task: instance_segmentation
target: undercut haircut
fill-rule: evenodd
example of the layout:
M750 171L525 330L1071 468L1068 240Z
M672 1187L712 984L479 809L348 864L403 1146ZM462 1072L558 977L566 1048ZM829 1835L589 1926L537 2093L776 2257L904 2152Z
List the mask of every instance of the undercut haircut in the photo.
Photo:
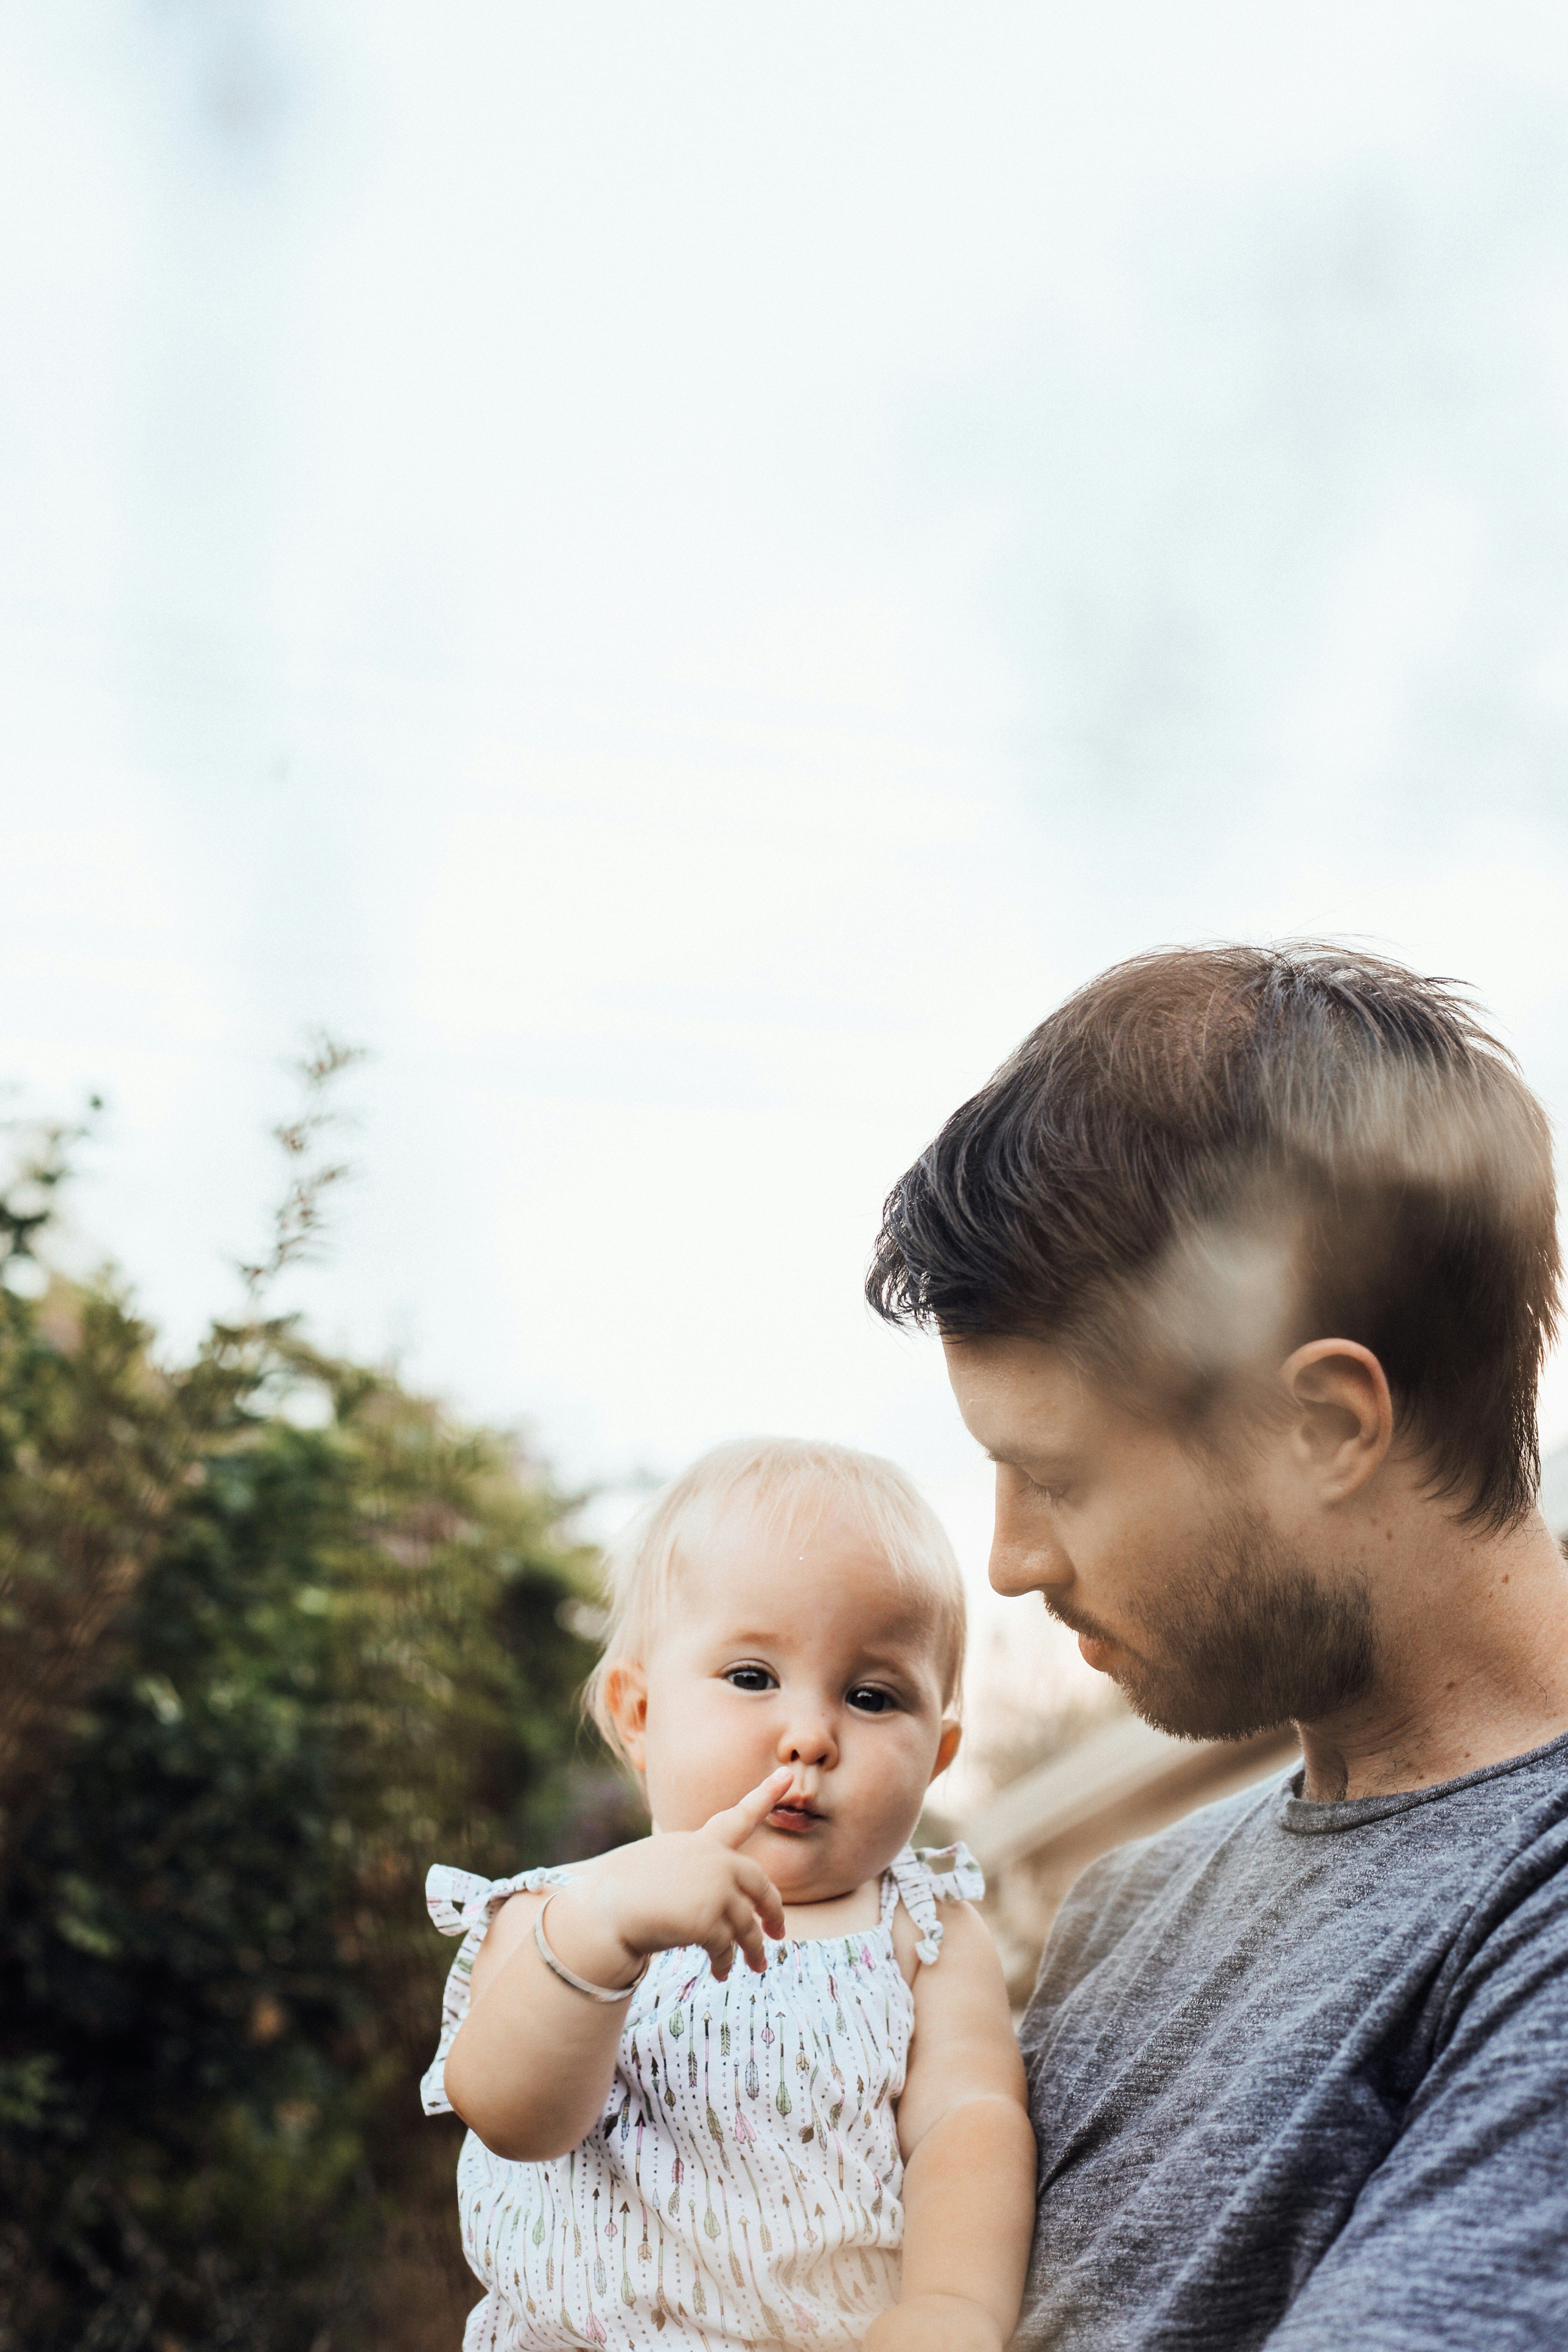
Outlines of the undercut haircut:
M889 1193L867 1285L868 1301L890 1323L934 1326L945 1338L1035 1337L1058 1346L1112 1390L1194 1419L1309 1340L1339 1337L1366 1346L1384 1367L1400 1429L1429 1465L1429 1493L1454 1500L1467 1522L1501 1531L1529 1513L1540 1479L1535 1391L1557 1323L1560 1270L1550 1127L1513 1059L1479 1018L1462 984L1329 943L1160 950L1114 966L1067 999L953 1117Z

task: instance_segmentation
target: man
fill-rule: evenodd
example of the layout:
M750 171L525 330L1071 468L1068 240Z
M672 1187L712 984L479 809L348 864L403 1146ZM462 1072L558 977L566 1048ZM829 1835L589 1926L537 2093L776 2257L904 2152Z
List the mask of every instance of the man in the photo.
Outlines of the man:
M1040 2155L1038 2223L1019 2345L1085 2352L1429 2352L1568 2347L1568 1590L1558 1549L1537 1511L1536 1379L1556 1320L1559 1265L1548 1125L1513 1066L1453 988L1368 956L1312 947L1165 951L1106 972L1049 1018L942 1133L889 1196L868 1293L884 1317L938 1328L963 1419L998 1464L993 1583L1007 1593L1037 1592L1147 1719L1182 1736L1235 1738L1289 1719L1300 1727L1304 1769L1102 1859L1079 1881L1055 1925L1023 2032Z

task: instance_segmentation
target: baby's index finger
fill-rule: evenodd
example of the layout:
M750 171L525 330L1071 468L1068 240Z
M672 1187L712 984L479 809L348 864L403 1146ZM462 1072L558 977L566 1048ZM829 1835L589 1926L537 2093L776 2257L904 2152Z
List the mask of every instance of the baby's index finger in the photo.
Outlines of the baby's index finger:
M786 1766L776 1769L768 1778L730 1808L716 1812L703 1825L701 1832L733 1849L740 1849L759 1826L794 1777L794 1767Z

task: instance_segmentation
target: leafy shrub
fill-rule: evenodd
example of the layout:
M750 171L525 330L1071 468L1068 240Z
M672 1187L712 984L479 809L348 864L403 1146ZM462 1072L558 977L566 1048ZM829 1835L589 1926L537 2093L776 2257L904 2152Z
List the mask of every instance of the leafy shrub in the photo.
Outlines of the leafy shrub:
M385 1375L315 1357L283 1323L217 1330L188 1367L156 1369L143 1328L112 1291L56 1287L37 1304L0 1292L0 1671L16 1669L0 1721L0 2345L7 2352L346 2352L453 2346L476 2290L460 2267L451 2175L456 2131L419 2117L415 2084L432 2044L441 1976L451 1953L424 1921L420 1884L433 1857L494 1873L630 1832L627 1801L601 1754L579 1742L574 1699L590 1653L564 1622L594 1564L561 1533L568 1500L495 1434L460 1428Z

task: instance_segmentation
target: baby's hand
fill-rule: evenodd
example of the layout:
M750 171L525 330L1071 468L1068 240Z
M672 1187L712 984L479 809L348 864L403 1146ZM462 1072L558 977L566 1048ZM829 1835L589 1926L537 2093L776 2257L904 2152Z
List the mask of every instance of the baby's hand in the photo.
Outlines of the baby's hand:
M623 1850L552 1899L548 1932L563 1962L598 1983L629 1982L648 1954L692 1944L707 1949L716 1979L727 1979L738 1944L749 1966L761 1974L766 1967L764 1935L782 1939L785 1922L779 1893L759 1864L741 1851L793 1778L792 1767L782 1767L732 1807L716 1813L697 1832L664 1833Z
M863 2352L1003 2352L1003 2334L994 2315L980 2305L960 2297L934 2294L915 2296L882 2313L863 2337Z

